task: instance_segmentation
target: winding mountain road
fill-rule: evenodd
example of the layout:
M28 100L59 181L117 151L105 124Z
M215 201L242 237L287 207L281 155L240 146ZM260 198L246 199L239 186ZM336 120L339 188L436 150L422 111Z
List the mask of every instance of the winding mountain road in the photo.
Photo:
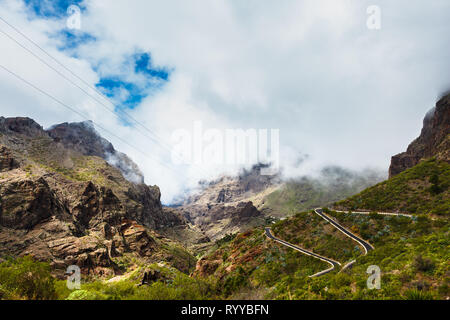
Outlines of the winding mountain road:
M330 223L336 228L347 236L349 237L358 243L363 247L365 251L366 256L367 252L374 249L374 247L370 244L364 240L357 236L329 217L325 214L324 214L322 208L318 208L314 210L316 214L317 214Z
M323 261L331 265L330 268L317 273L308 277L316 277L330 272L341 265L341 263L331 259L322 256L312 252L291 244L283 240L276 238L272 233L270 228L266 227L265 232L266 236L271 239L306 255L314 257ZM325 220L330 223L336 228L343 233L348 237L355 241L362 246L365 252L364 255L366 255L370 250L374 250L374 248L371 244L359 237L325 214L321 208L314 209L314 212ZM408 214L398 213L381 212L377 214L392 216L401 216L411 218L414 216ZM352 265L357 261L353 260L344 265L340 271L340 272L346 269ZM354 213L369 215L370 212L351 212ZM337 212L350 213L347 211L341 211L333 210Z
M376 213L380 215L391 216L395 216L404 217L413 218L413 215L409 214L401 213L383 212L378 212ZM333 211L341 213L352 213L366 215L370 215L370 212L364 211L346 211L331 209Z
M311 256L327 263L331 265L331 267L325 270L319 272L308 277L316 277L330 272L342 265L338 262L329 258L324 257L315 253L291 244L286 241L276 238L272 233L271 229L268 227L265 228L265 233L267 237L273 240L302 253L306 255Z

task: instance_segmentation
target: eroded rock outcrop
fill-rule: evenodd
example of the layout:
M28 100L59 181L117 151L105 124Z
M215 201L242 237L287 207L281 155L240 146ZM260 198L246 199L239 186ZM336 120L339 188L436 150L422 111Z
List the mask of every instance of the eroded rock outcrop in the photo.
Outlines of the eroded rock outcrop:
M187 223L178 212L164 209L160 201L161 194L158 187L133 182L126 178L121 168L107 163L108 154L118 154L109 142L102 138L87 124L65 124L54 127L47 132L33 120L26 118L0 118L0 257L30 255L42 261L50 261L57 275L63 275L68 265L78 265L83 272L101 275L113 274L121 271L114 261L127 253L146 262L171 261L179 269L188 269L181 260L173 257L173 252L166 248L179 245L158 234L161 229L174 226L181 228ZM127 156L124 161L130 161Z
M46 134L42 126L41 126L32 119L26 117L22 117L8 118L0 117L0 132L5 133L12 132L32 137L36 137L41 136Z
M216 260L210 260L206 258L208 257L203 257L197 261L195 272L195 275L199 277L204 277L202 278L212 275L216 271L221 264L223 264L223 260L218 259Z
M225 205L221 203L207 206L197 205L186 206L182 208L184 215L205 234L207 239L215 240L219 239L229 233L236 233L261 224L264 222L264 215L250 202L242 202L231 205L229 204Z
M12 154L9 149L3 146L0 146L0 172L13 170L19 167L19 163L14 159Z
M409 145L406 152L401 153L392 157L389 172L389 177L395 176L401 172L416 165L423 159L430 158L435 156L441 160L450 161L450 156L449 152L450 148L450 93L439 100L434 108L429 111L425 117L423 123L423 127L420 136Z
M201 182L199 192L184 200L183 204L176 208L182 213L186 220L198 227L205 234L207 239L216 240L229 233L243 232L247 229L264 223L264 216L258 209L263 203L264 196L269 193L278 188L281 183L280 177L276 175L265 175L261 174L261 170L270 166L262 164L258 164L253 166L250 170L242 170L240 174L236 176L225 176L210 182Z
M34 179L28 179L20 177L15 179L4 181L0 184L0 197L1 201L0 208L0 225L12 229L24 229L29 230L44 220L49 218L53 215L60 215L64 210L61 204L47 184L46 180L41 177Z

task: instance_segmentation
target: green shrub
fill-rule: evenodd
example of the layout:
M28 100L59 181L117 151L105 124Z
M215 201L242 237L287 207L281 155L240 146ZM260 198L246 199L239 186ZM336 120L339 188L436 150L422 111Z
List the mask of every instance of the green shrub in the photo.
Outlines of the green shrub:
M218 240L216 240L215 244L219 247L224 244L230 242L235 238L237 234L226 234L225 236Z
M239 266L237 270L237 274L232 276L230 276L226 279L223 287L224 293L227 296L241 288L247 283L247 277L242 267Z
M409 289L411 290L407 290L404 295L404 298L408 300L432 300L434 299L433 295L429 292L422 291L415 289Z
M54 284L56 295L56 299L59 300L65 300L73 291L67 288L67 280L56 280Z
M22 258L10 259L0 264L0 282L2 285L4 294L8 292L16 296L28 299L41 300L49 300L56 299L56 293L54 285L54 279L50 273L50 266L48 263L38 262L27 256Z
M432 195L436 195L442 192L444 190L440 187L439 182L439 178L438 174L434 173L430 178L429 181L432 185L429 189L429 190Z
M104 300L105 298L105 296L100 294L97 292L93 292L85 290L75 290L77 291L73 291L66 300Z
M9 300L13 297L11 297L11 293L7 290L1 286L1 283L0 286L0 300Z
M192 278L184 274L180 273L172 279L163 281L156 281L149 285L138 286L136 282L127 280L111 283L106 283L102 281L91 282L82 284L81 290L73 291L65 300L202 300L211 298L216 292L215 284L208 279L198 279Z
M422 255L418 254L414 259L413 265L417 271L427 272L432 270L435 268L435 264L434 263L431 259L422 257Z

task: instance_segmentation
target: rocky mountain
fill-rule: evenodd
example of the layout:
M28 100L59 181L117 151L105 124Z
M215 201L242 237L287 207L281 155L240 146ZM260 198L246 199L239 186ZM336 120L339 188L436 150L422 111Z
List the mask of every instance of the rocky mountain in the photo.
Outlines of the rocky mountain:
M265 219L264 215L258 209L263 203L264 196L268 194L277 188L281 182L278 176L269 176L260 174L261 169L265 167L263 164L254 165L250 170L243 170L238 176L224 176L214 181L208 182L204 181L200 182L200 190L183 201L185 202L177 208L188 221L200 228L210 240L216 240L229 233L234 233L243 231L250 227L264 223Z
M166 228L186 226L186 221L175 211L161 206L159 187L144 185L142 175L135 164L126 156L116 151L112 145L98 135L91 123L60 124L47 131L30 118L0 118L0 257L31 255L39 260L52 262L53 267L62 273L68 265L78 265L85 272L100 274L120 273L125 262L132 256L143 261L167 261L179 268L187 271L185 260L189 255L178 243L159 234ZM126 179L131 172L136 179ZM111 161L111 157L115 157L117 161Z
M379 182L386 178L379 171L367 170L363 172L356 172L338 167L327 167L323 168L319 177L302 177L294 179L284 180L278 175L269 176L260 174L261 170L265 165L259 164L254 166L249 170L244 170L237 176L225 176L210 182L201 182L200 190L186 199L178 209L188 221L197 226L212 240L216 240L227 234L242 232L248 229L265 223L266 219L283 218L301 211L323 206L345 198Z
M65 147L79 152L84 155L91 156L97 156L104 159L109 163L120 170L123 175L127 180L140 184L144 184L144 176L136 164L126 155L115 150L112 144L97 133L92 122L88 121L77 123L64 123L54 126L47 131L49 135L56 142L62 143Z
M372 186L351 197L353 191L381 178L376 172L357 173L335 167L325 168L318 178L306 177L287 182L267 197L261 210L270 209L279 212L286 210L295 213L270 225L271 231L277 238L341 263L340 271L321 276L309 278L314 274L329 267L324 262L306 255L300 255L292 249L274 242L265 235L265 226L251 229L239 234L222 239L218 244L216 250L212 250L198 260L194 275L205 279L216 278L226 299L393 299L426 300L437 299L450 300L449 280L450 270L448 255L450 222L450 174L448 125L449 121L449 95L439 101L435 109L426 115L421 136L410 145L407 152L394 157L391 169L397 172L388 179ZM353 241L312 210L311 206L321 206L334 198L343 198L347 193L350 197L332 204L333 208L346 211L323 210L330 218L371 244L374 249L366 252ZM367 287L367 269L376 265L381 269L382 289L374 291ZM353 261L350 267L344 267L349 261ZM408 215L398 215L394 213L408 213Z
M211 181L199 181L199 190L182 201L182 205L197 204L207 205L210 204L217 204L221 203L226 204L236 204L236 203L251 199L255 200L254 196L272 187L276 187L283 182L278 175L261 175L261 168L266 168L269 166L262 164L258 164L253 166L250 170L243 169L240 173L234 176L223 176L218 179Z
M393 156L389 172L390 178L355 195L343 201L338 202L333 206L340 209L365 210L427 214L439 216L448 216L450 212L450 108L450 94L438 100L435 108L429 111L425 117L420 136L411 143L406 152Z
M438 101L435 107L428 112L423 121L423 127L420 136L409 145L406 152L401 153L392 157L389 172L389 177L392 177L418 164L423 159L429 158L436 156L438 160L450 161L450 94L447 94Z

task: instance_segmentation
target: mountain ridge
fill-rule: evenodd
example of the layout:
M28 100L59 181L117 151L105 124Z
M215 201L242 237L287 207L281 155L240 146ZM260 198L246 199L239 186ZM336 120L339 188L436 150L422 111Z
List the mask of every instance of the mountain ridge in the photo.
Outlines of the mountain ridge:
M388 179L334 204L334 208L348 210L343 212L323 208L329 217L374 246L365 255L361 248L312 211L302 210L293 205L294 215L267 225L279 239L313 252L342 262L351 261L350 267L314 278L308 277L326 268L320 260L306 256L266 238L263 227L257 227L231 237L224 238L217 247L198 260L194 275L202 279L215 278L223 289L222 294L227 299L238 299L250 297L254 299L337 299L404 299L413 300L450 299L449 282L450 271L449 266L450 195L450 164L448 160L449 145L444 138L436 139L438 148L426 150L421 146L426 137L448 137L446 125L430 126L439 110L428 115L424 124L423 135L412 143L406 156L418 162L413 166L402 170ZM380 269L381 288L372 291L367 285L369 269L376 266ZM280 202L292 199L297 201L305 196L300 192L281 199L282 192L275 193ZM383 215L378 212L407 212L411 215ZM448 121L448 114L441 115L440 120ZM357 213L361 208L367 213ZM414 155L411 150L419 150ZM430 134L430 127L435 130Z
M450 161L450 94L447 94L437 101L436 106L429 111L424 118L423 125L420 136L410 143L406 151L398 154L392 157L389 169L389 177L392 177L416 165L423 159L430 158L434 156L439 160Z
M120 266L132 256L139 260L148 262L169 261L181 270L188 272L187 258L196 260L176 241L167 238L161 233L165 228L172 227L188 228L185 219L177 212L161 206L159 187L128 181L121 166L113 166L107 160L107 155L116 153L114 147L101 138L89 124L81 123L57 125L46 131L31 118L0 118L0 256L20 256L31 255L40 261L50 261L57 274L61 275L67 266L75 264L81 268L83 273L91 273L99 275L115 274L123 272Z

